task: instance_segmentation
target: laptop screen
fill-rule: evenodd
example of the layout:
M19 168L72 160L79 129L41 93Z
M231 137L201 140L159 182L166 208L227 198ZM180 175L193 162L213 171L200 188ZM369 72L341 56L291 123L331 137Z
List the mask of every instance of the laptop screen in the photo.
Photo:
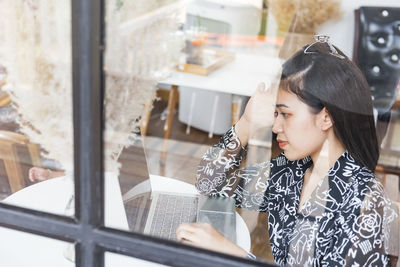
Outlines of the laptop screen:
M110 173L105 173L105 226L125 230L129 230L137 232L143 232L144 226L143 222L147 218L150 202L150 195L151 189L149 179L149 172L142 137L137 135L128 147L124 148L118 160L120 164L120 172L118 177Z

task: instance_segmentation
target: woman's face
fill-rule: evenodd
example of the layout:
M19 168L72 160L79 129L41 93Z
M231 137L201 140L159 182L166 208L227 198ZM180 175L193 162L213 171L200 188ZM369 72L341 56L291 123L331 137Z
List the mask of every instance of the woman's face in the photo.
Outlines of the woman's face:
M280 89L278 90L275 113L275 118L272 130L277 134L277 140L281 149L285 152L285 156L290 160L297 160L309 156L318 155L327 136L326 132L322 130L322 126L320 122L320 113L316 114L312 113L310 107L299 99L295 94L285 90Z

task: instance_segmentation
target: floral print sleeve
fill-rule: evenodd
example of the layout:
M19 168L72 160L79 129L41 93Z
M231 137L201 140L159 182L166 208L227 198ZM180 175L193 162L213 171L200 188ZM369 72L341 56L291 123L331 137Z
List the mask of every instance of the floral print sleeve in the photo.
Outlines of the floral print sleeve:
M244 168L239 167L247 151L242 146L239 139L236 134L233 126L225 135L221 137L220 142L209 149L202 158L197 171L196 186L200 193L206 195L215 195L235 198L237 207L260 211L267 211L267 202L265 196L265 192L269 175L270 164L267 162L258 164Z

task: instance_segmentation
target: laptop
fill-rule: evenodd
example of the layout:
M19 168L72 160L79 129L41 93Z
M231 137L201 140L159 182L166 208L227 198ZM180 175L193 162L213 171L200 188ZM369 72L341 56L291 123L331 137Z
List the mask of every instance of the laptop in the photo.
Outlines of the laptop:
M144 163L147 168L135 168L141 173L136 176L130 172L130 178L135 180L135 184L132 189L125 193L123 197L125 211L128 223L129 230L163 238L171 240L176 240L176 229L180 224L185 223L201 222L211 224L218 231L231 241L236 243L236 216L234 202L234 198L216 197L209 197L196 194L176 193L157 191L153 191L150 181L150 176L148 170L148 166L142 140L136 140L133 151L130 156L131 161ZM135 158L131 158L133 154Z

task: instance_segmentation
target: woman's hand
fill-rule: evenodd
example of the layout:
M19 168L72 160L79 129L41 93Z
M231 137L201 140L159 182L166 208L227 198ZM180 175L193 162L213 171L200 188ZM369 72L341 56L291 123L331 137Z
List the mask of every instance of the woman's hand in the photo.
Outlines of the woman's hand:
M259 129L268 127L272 126L274 118L275 107L276 97L276 86L272 86L272 87L266 90L264 83L260 83L258 86L256 91L249 100L247 104L244 112L240 120L236 123L235 128L237 134L243 146L247 144L249 138L253 132Z
M29 169L29 180L32 182L38 182L46 180L51 178L51 171L48 169L46 169L38 167L33 167Z
M64 175L66 174L62 171L51 171L50 169L46 169L39 167L33 167L29 169L29 180L32 182L39 182L54 178L59 177Z
M195 246L216 251L237 256L247 257L247 252L226 238L214 228L210 224L204 223L193 223L191 224L182 224L178 227L176 232L178 241L182 242L186 244Z

